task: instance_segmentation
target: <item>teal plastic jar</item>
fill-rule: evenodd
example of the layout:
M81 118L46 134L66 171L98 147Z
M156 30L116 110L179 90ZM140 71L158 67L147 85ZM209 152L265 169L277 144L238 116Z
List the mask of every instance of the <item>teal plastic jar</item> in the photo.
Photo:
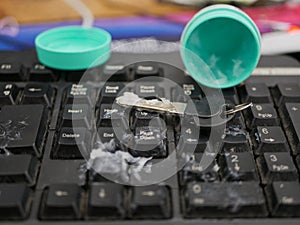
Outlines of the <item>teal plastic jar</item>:
M256 67L259 60L260 54L261 37L258 29L255 24L247 14L235 7L228 5L220 4L207 7L196 14L186 26L181 37L181 56L185 66L190 75L198 82L206 86L214 88L226 88L234 86L242 82L248 78Z
M102 64L108 60L110 56L110 46L112 38L108 32L99 28L85 28L81 26L68 26L64 27L54 28L40 34L36 37L35 42L38 57L41 62L48 67L63 70L81 70L86 69L92 66L97 66Z

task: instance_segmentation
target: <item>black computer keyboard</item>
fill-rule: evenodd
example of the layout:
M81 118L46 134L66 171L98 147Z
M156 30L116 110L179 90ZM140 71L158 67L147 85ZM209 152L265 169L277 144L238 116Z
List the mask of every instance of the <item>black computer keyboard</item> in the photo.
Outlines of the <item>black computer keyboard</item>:
M155 97L162 97L175 101L184 101L188 96L196 101L203 99L203 90L183 71L179 53L145 54L113 53L110 60L104 65L86 72L86 79L82 78L84 71L58 71L47 68L39 63L34 51L0 52L0 223L9 224L199 224L290 224L300 224L300 88L300 64L296 59L286 56L276 56L262 57L258 68L246 82L237 87L222 90L225 100L235 104L253 101L253 106L236 115L228 123L219 145L220 150L207 168L203 169L199 163L204 155L214 154L208 150L210 129L199 130L193 121L182 126L177 115L166 115L160 112L150 112L133 109L111 119L112 113L119 113L112 105L116 97L124 88L142 97L149 93ZM180 161L185 151L195 146L195 151L184 163L183 167L175 174L148 185L147 174L141 178L125 171L117 171L114 175L121 175L122 184L114 182L109 175L110 171L120 168L117 164L118 156L133 159L147 159L145 167L150 164L163 161L175 152L176 157L171 160ZM88 165L90 154L99 139L103 143L113 140L122 153L114 158L115 152L111 152L111 162L100 161L97 165L111 166L106 171L107 177ZM125 146L117 140L112 125L124 122L127 117L129 129L136 134L135 138L145 139L146 143L135 140L134 145L138 147ZM167 78L176 83L185 90L182 94L164 84L159 78ZM160 139L159 144L148 151L142 151L151 141ZM162 173L167 169L163 164L158 171ZM159 126L165 126L165 131L159 130ZM141 82L133 82L141 78L146 79ZM184 150L178 152L178 145ZM158 130L148 128L157 126ZM127 177L131 182L125 183ZM148 80L151 75L155 79Z

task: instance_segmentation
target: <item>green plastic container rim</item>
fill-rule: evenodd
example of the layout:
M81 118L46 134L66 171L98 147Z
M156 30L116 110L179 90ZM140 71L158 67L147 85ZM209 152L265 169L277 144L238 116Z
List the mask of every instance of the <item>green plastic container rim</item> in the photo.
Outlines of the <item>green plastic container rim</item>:
M65 27L55 28L46 31L40 34L36 37L35 42L37 53L40 62L49 67L62 70L81 70L100 65L107 61L110 56L110 46L112 38L110 34L106 31L102 29L98 28L85 28L81 26L69 26ZM76 40L76 48L74 45L74 49L70 48L66 49L58 46L53 47L53 43L60 41L65 39ZM84 44L85 41L90 41L95 46L86 47ZM82 42L82 45L79 43Z
M196 81L201 82L198 78L198 75L193 73L189 67L189 60L186 54L186 48L187 42L192 32L201 24L210 20L218 18L227 18L235 20L239 22L247 27L253 36L256 43L258 47L258 52L257 56L253 60L253 70L245 76L240 76L240 78L236 79L234 83L233 82L221 85L216 86L211 83L201 83L204 85L213 88L226 88L234 86L238 84L247 79L255 68L258 63L260 56L261 38L260 33L257 27L251 18L245 13L241 10L235 7L229 5L221 4L213 5L205 8L201 10L196 14L193 17L190 21L186 26L181 36L181 57L187 70Z

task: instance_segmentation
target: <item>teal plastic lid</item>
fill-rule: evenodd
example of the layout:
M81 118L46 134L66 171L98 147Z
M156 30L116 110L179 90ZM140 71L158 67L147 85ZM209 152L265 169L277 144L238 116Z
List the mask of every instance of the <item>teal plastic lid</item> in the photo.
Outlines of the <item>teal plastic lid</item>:
M69 26L67 27L61 27L48 30L40 34L36 37L35 42L38 57L41 63L51 68L66 70L79 70L86 69L92 66L101 65L109 59L110 53L111 35L107 31L97 28L85 28L81 26Z
M228 5L220 4L207 7L196 14L186 26L181 37L181 56L185 66L190 75L198 82L206 86L214 88L226 88L234 86L241 83L249 77L257 65L260 55L261 36L255 24L247 14L235 7Z

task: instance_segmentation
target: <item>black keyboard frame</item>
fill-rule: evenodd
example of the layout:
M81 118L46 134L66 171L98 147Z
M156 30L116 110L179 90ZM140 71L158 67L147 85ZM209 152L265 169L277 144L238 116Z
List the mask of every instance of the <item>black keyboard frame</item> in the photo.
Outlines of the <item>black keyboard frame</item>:
M107 225L118 224L131 225L135 224L144 225L150 225L154 224L161 225L177 224L202 225L227 225L231 224L240 225L252 225L256 224L267 225L282 225L286 224L293 225L300 225L300 218L246 218L224 219L184 219L181 214L179 188L178 183L178 179L176 175L164 182L171 187L172 201L172 218L165 220L117 220L113 221L99 220L56 221L43 221L38 219L38 215L40 206L40 202L44 188L51 183L60 183L60 177L53 178L44 174L41 180L39 177L35 189L29 217L23 221L0 221L0 224L21 224L28 225L43 224L47 225L56 224L70 224L82 225L89 224L93 225L100 224ZM55 170L62 168L74 169L74 173L78 174L77 169L85 160L53 160L49 158L55 137L58 119L61 107L61 103L65 88L70 84L75 82L66 82L63 75L58 82L51 82L51 86L56 89L56 94L54 106L52 110L51 119L44 149L40 171L40 175L44 167L51 168ZM127 64L135 63L139 61L154 61L169 63L173 65L177 65L181 68L183 68L179 52L172 53L148 54L118 53L113 53L109 62L121 62ZM29 51L13 52L0 52L0 61L7 62L21 62L28 67L33 63L38 61L34 50ZM273 86L277 83L286 81L300 83L300 72L299 75L282 76L278 75L254 75L249 78L249 81L266 83L269 87ZM284 56L278 58L266 57L262 58L259 67L275 67L271 65L277 60L282 66L293 67L297 64L295 59ZM64 177L63 183L77 183L80 181L72 179L71 177ZM29 81L27 82L10 82L15 83L22 89ZM298 68L300 69L300 63Z

